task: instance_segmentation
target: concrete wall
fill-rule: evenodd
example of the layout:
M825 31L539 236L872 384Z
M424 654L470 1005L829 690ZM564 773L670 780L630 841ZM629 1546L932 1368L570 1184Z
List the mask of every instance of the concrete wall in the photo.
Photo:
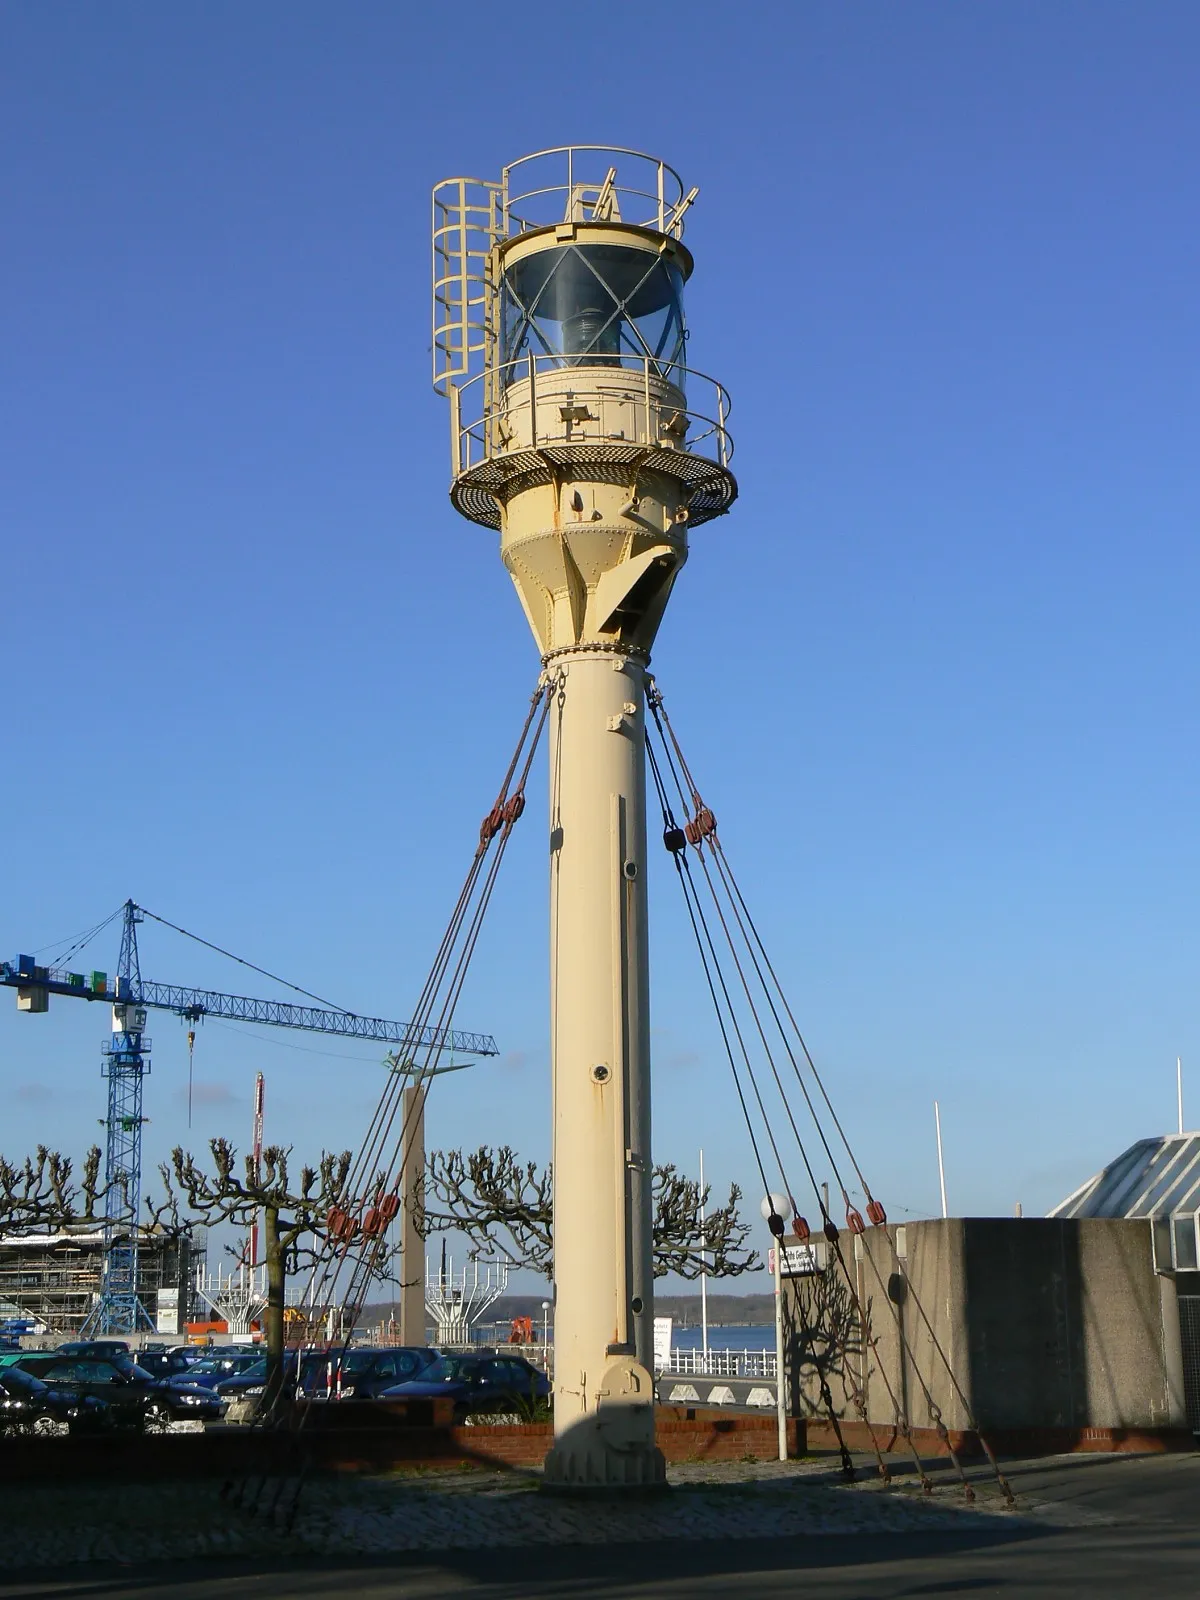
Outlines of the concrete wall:
M846 1274L836 1260L822 1278L784 1283L790 1393L798 1415L825 1415L818 1373L823 1369L837 1415L857 1419L856 1389L871 1422L891 1425L904 1415L913 1426L929 1427L938 1413L951 1431L969 1429L972 1415L984 1429L1167 1428L1185 1425L1174 1285L1153 1273L1148 1223L1113 1219L949 1219L871 1230L857 1241L843 1234ZM869 1343L863 1340L850 1284L869 1320Z

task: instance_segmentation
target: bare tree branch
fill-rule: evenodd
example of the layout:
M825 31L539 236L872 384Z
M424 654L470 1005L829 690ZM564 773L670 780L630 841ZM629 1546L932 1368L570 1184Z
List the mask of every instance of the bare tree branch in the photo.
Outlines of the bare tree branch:
M94 1220L97 1204L104 1196L99 1184L100 1148L94 1145L85 1157L82 1185L78 1188L72 1180L73 1164L70 1158L39 1144L34 1157L27 1157L19 1167L0 1156L0 1228L15 1233L60 1228L77 1222Z
M531 1161L523 1163L510 1147L482 1147L467 1156L456 1150L432 1152L428 1160L419 1223L422 1235L453 1230L463 1232L471 1242L471 1255L494 1255L514 1266L531 1268L547 1277L552 1275L552 1171ZM687 1279L736 1276L760 1266L760 1257L745 1245L751 1229L737 1213L742 1192L733 1184L726 1204L710 1210L710 1189L679 1173L673 1165L660 1165L654 1169L653 1259L656 1278L672 1273Z
M533 1161L523 1164L508 1145L495 1150L485 1146L465 1157L458 1151L430 1152L419 1220L421 1234L456 1229L471 1238L473 1254L495 1254L515 1266L529 1267L549 1278L551 1271L552 1176L549 1166L541 1172Z
M672 1273L688 1281L704 1276L724 1278L759 1269L762 1259L746 1244L752 1226L742 1221L737 1210L742 1190L735 1184L730 1185L729 1198L723 1206L711 1207L711 1188L683 1175L671 1164L656 1166L653 1174L654 1216L654 1273L657 1278Z

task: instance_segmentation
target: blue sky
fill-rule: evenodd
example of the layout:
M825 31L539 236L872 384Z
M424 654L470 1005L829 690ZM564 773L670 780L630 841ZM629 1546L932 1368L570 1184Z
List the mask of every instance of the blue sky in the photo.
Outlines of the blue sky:
M655 653L657 674L809 1037L877 1189L897 1217L937 1208L931 1101L941 1099L952 1210L1041 1212L1134 1138L1172 1126L1177 1052L1200 1093L1196 917L1197 285L1200 14L1192 4L1014 3L571 9L535 3L509 22L491 6L2 4L0 373L6 706L0 947L28 950L93 923L128 896L350 1008L403 1017L419 986L532 688L537 658L491 537L450 509L445 405L429 391L428 195L434 181L567 141L607 141L661 153L702 190L691 220L690 359L731 389L741 497L731 517L698 531ZM547 1152L545 820L538 777L458 1019L498 1035L502 1059L445 1081L431 1112L430 1141ZM300 1036L202 1028L194 1128L186 1129L184 1028L161 1016L148 1095L147 1155L249 1128L253 1072L268 1073L268 1134L307 1151L355 1141L380 1085L376 1051ZM656 1154L758 1190L664 859L653 871ZM39 1020L0 1006L1 1150L13 1157L41 1139L80 1151L103 1115L99 1010L62 1001ZM239 990L238 971L154 927L142 944L147 976Z

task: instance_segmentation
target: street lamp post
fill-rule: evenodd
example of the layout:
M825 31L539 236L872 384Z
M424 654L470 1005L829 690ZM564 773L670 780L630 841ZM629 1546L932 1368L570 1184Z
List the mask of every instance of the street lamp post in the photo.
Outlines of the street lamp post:
M787 1431L787 1403L782 1306L782 1282L783 1236L786 1224L794 1212L790 1200L785 1196L773 1193L765 1196L760 1206L761 1215L768 1222L773 1238L775 1309L777 1411L778 1439L778 1456L781 1461L788 1460Z

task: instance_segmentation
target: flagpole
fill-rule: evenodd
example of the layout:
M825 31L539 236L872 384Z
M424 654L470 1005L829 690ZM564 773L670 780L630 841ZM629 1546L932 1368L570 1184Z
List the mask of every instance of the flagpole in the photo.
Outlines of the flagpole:
M709 1253L705 1250L701 1250L701 1341L704 1348L704 1371L709 1371ZM701 1238L704 1238L704 1150L701 1150Z

